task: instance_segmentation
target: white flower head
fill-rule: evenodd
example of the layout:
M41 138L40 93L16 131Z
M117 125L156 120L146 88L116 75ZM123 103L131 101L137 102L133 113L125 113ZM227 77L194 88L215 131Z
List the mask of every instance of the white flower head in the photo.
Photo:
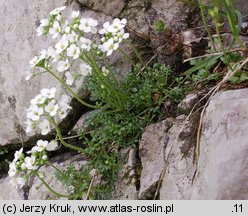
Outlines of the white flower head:
M68 34L66 38L72 43L74 43L78 41L78 35L73 31L69 34Z
M15 152L14 157L14 158L13 162L17 162L23 155L23 148L19 149L21 150Z
M36 145L37 147L37 151L40 152L41 152L46 149L47 145L48 145L48 141L44 140L46 141L40 140L38 140Z
M80 14L80 11L72 11L71 16L72 19L78 18Z
M67 7L63 6L61 7L59 7L55 9L48 14L52 15L57 15Z
M34 122L29 119L27 119L26 123L25 121L26 127L25 132L28 133L29 133L34 129L35 129L36 126Z
M26 75L25 79L26 81L30 80L33 76L33 73L29 71L26 71Z
M58 37L58 36L62 29L59 22L57 21L56 20L53 24L52 28L49 29L49 33L53 36L51 37L54 38Z
M85 63L81 63L80 66L80 72L82 76L86 76L91 74L92 72L92 67L88 64L84 62Z
M66 78L66 84L70 86L73 85L74 81L74 77L72 76L70 72L66 72L65 74Z
M30 170L32 170L36 169L35 163L36 161L36 159L34 155L30 156L32 157L25 157L24 161L25 161L26 168Z
M63 51L67 49L69 43L67 39L63 38L55 45L56 51L56 53L59 54L63 52Z
M99 30L99 34L103 34L107 33L110 26L109 22L105 22L103 25L103 29L101 29Z
M70 67L70 64L67 58L65 61L59 61L57 66L57 70L60 72L64 72L65 71Z
M36 31L38 33L35 35L39 36L43 35L45 32L45 31L44 27L40 26L39 26Z
M58 115L60 119L64 119L67 115L67 111L68 111L67 107L61 107L58 111Z
M47 55L52 58L52 62L56 62L58 57L58 54L57 54L55 49L51 46L49 46L47 50Z
M57 90L55 87L50 88L52 89L46 89L48 88L41 89L41 95L46 98L53 99L55 96L55 94Z
M40 22L40 26L45 27L43 26L48 26L49 25L49 21L46 17L45 19L41 19Z
M102 72L104 76L108 76L109 72L109 70L105 67L103 65L102 70Z
M67 50L67 56L72 57L74 58L72 59L78 59L80 54L80 51L79 46L78 48L75 44L71 44Z
M8 175L11 177L15 176L17 172L16 164L17 163L13 162L9 164L9 168Z
M43 119L39 124L39 128L41 129L41 134L44 135L48 134L51 130L50 128L50 124L48 120L47 119Z
M86 33L91 33L95 34L97 31L96 27L98 24L97 20L95 20L91 18L82 18L80 21L79 29L85 32Z
M51 140L53 141L50 141L46 147L46 150L49 151L54 151L58 149L58 142L55 140Z
M39 107L36 105L31 105L29 109L27 111L27 118L33 120L33 121L37 121L39 120L41 115L42 115L44 111L43 112L43 108Z
M44 103L46 99L42 94L37 94L39 95L35 96L36 97L31 100L31 104L35 105L42 104Z
M83 50L90 51L92 43L93 42L89 39L82 37L80 39L81 43L82 41L81 47Z
M53 117L54 116L57 114L57 111L59 107L58 108L58 104L55 104L55 100L51 100L53 101L49 102L47 106L45 106L45 110L48 114L49 112L49 115Z
M69 105L71 98L67 95L63 94L61 97L60 102L59 100L59 105L62 107L66 107L64 108L69 109L73 108Z
M34 56L36 57L32 57L34 58L30 60L29 63L31 67L35 67L40 61L39 57L38 56Z
M110 38L110 39L101 45L99 47L102 52L107 52L107 56L110 56L113 52L114 51L118 49L119 45L119 43L116 43L113 38Z

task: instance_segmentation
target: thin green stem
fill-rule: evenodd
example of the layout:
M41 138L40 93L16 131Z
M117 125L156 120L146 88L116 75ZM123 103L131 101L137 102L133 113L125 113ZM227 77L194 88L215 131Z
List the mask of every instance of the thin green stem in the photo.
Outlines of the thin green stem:
M124 51L120 48L118 48L119 52L124 55L130 64L135 68L136 66L135 62L130 58L131 57L124 52L126 51Z
M50 184L47 184L45 180L39 176L39 174L35 171L31 172L38 178L40 179L40 180L46 187L51 193L59 197L60 197L68 198L71 199L76 197L72 195L69 195L61 194L53 190L49 185Z
M70 92L73 96L74 97L82 104L90 108L96 109L97 107L97 106L89 104L82 100L68 85L59 77L53 72L48 68L46 67L43 68L45 69L56 79Z
M128 44L134 52L137 57L143 66L143 67L147 68L147 66L143 59L142 58L138 51L132 44L130 41L127 41Z
M215 43L212 35L208 27L204 12L202 0L199 0L199 5L201 12L201 14L203 22L205 29L206 30L209 37L214 50L215 52L216 50Z
M50 120L55 129L59 139L62 144L66 147L70 148L79 152L84 153L84 150L82 148L74 146L65 142L63 138L59 128L57 124L54 119L55 118L50 118Z

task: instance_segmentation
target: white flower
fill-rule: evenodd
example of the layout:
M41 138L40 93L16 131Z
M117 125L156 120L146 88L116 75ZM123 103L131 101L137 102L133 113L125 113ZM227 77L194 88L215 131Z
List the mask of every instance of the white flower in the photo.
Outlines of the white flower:
M48 145L48 141L44 140L46 141L40 140L38 140L37 143L37 151L40 152L41 152L46 149L47 145Z
M35 56L34 58L29 61L29 63L31 67L35 67L39 62L40 60L38 56Z
M46 99L42 94L37 94L39 95L35 96L36 97L31 100L31 104L35 105L39 104L43 104L44 103Z
M102 68L102 72L104 76L107 76L109 74L109 70L103 66Z
M46 161L48 159L47 155L43 155L42 158L42 160Z
M121 20L117 18L115 19L114 19L112 24L109 28L108 31L112 33L116 33L120 31L120 30L124 28L127 22L127 21L128 20L124 19Z
M79 29L85 32L86 33L90 33L90 32L94 34L97 32L96 25L97 27L98 23L97 20L95 20L91 18L82 18L80 21Z
M69 105L71 98L69 96L64 94L63 96L62 94L61 100L60 98L59 105L62 107L66 107L64 108L69 109L73 108Z
M74 44L71 44L69 48L67 50L67 56L72 57L74 58L72 59L76 59L79 58L80 53L80 49Z
M34 166L36 161L35 155L34 157L33 155L30 157L25 157L25 159L24 159L27 169L32 170L36 169L36 166Z
M25 132L28 133L32 131L34 128L35 130L35 124L33 123L34 122L29 119L27 119L26 123L25 121L26 127Z
M18 186L21 188L25 185L26 181L25 179L21 177L16 177L18 178L12 178L11 181L12 186L16 188L17 190Z
M41 129L41 134L44 135L48 134L51 130L50 128L50 124L48 120L47 119L43 119L39 124L39 128Z
M26 164L25 162L21 164L21 169L23 170L27 169Z
M46 150L49 151L53 151L57 149L58 149L58 142L55 140L51 140L53 141L50 141L46 147Z
M37 152L38 150L37 151L37 146L34 146L34 148L33 146L31 150L26 152L28 154L33 154ZM24 166L24 165L23 164L23 166Z
M41 19L40 22L40 26L45 27L43 26L48 26L49 25L49 21L46 17L45 19Z
M57 15L67 7L63 6L61 7L59 7L55 9L48 14L52 15Z
M106 34L104 33L108 32L108 30L110 26L109 22L105 22L103 25L103 29L101 29L99 30L99 34Z
M70 66L70 64L67 58L65 61L62 61L58 62L57 69L59 72L63 72L67 70Z
M69 34L71 30L70 26L65 26L64 28L64 32L67 34Z
M74 79L74 77L70 74L72 73L67 72L65 73L66 79L66 84L70 86L73 85Z
M110 56L113 52L113 51L118 49L119 45L119 43L115 43L113 38L110 38L110 39L101 45L99 47L102 52L107 52L107 56Z
M91 40L83 37L81 37L80 40L82 42L81 47L83 50L90 51L92 42Z
M45 107L45 111L49 113L50 116L55 116L57 113L58 108L59 108L57 103L56 105L54 100L52 100L52 101L48 103L49 104Z
M85 63L81 63L80 66L80 72L82 76L86 76L91 74L92 70L92 68L89 64Z
M14 162L15 162L19 160L23 154L23 148L19 149L21 150L15 152L14 157L13 163Z
M17 163L13 162L9 164L9 168L8 175L11 177L15 176L17 172L16 165L16 164Z
M45 32L45 31L44 27L40 26L39 26L36 31L37 32L37 36L40 36L44 34Z
M58 112L59 117L60 119L64 119L65 118L67 114L67 110L69 110L65 107L61 107Z
M119 44L121 42L122 42L123 39L127 39L129 37L129 33L125 33L123 28L122 30L119 30L121 31L117 33L118 39Z
M43 114L43 108L39 107L36 105L31 105L29 109L26 111L28 111L27 114L27 118L32 120L35 121L39 120L41 115Z
M33 75L30 71L26 71L26 78L25 76L26 81L30 80L33 76Z
M80 13L80 11L72 11L71 16L72 19L78 18Z
M56 96L55 95L57 89L54 87L50 88L52 89L46 89L48 88L41 89L41 95L46 98L52 99Z
M49 46L47 51L47 55L53 59L52 62L56 62L58 57L58 56L55 49L51 46Z
M52 36L53 34L52 38L56 38L59 34L61 31L62 30L60 25L58 21L55 21L53 24L52 28L49 29L49 32Z
M75 43L78 39L77 40L78 36L73 30L72 33L68 34L66 38L72 43Z

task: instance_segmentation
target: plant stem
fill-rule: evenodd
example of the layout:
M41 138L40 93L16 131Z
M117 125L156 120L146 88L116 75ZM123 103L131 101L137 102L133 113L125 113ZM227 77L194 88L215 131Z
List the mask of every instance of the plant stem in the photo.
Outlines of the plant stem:
M54 119L55 118L50 118L50 120L55 128L57 134L59 139L64 146L70 148L79 152L84 153L84 150L82 148L74 146L65 142L63 138L59 128Z
M69 195L61 194L55 191L48 185L44 179L40 177L38 173L35 171L31 172L42 181L41 182L46 186L46 187L50 192L59 197L69 198L68 199L74 198L74 197L73 195Z
M97 107L97 106L89 104L82 100L68 85L59 77L53 72L48 68L46 67L43 68L45 69L56 79L70 92L73 96L74 97L82 104L90 108L96 109Z
M213 47L214 51L216 51L215 43L211 33L208 27L204 12L203 7L203 5L202 0L199 0L199 5L201 12L202 19L204 24L204 26L211 41L211 43Z

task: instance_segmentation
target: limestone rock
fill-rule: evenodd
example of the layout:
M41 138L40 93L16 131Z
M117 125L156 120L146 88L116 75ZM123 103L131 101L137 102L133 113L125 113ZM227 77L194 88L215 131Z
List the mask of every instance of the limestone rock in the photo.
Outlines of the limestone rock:
M0 179L0 200L23 200L24 198L24 193L23 189L18 189L18 190L13 187L11 183L11 178L8 176L7 176Z
M80 3L84 6L92 10L96 11L100 11L108 15L115 17L119 15L123 9L125 5L124 2L124 0L79 0Z
M138 198L138 192L136 186L137 182L136 175L136 171L135 171L137 164L137 157L136 159L137 150L133 149L134 148L131 148L127 149L123 149L120 153L127 156L127 160L123 167L122 168L118 176L117 181L115 184L114 189L111 195L111 199L118 200L127 200L125 199L132 200L137 200Z
M193 162L194 155L195 143L194 122L186 120L186 116L183 115L176 118L173 122L173 127L168 131L169 140L166 149L165 153L165 157L168 161L168 164L163 180L160 190L160 200L182 200L189 199L191 194L192 182L196 167Z
M197 94L193 94L193 93L188 95L185 97L186 98L182 100L178 106L179 112L183 114L189 114L191 110L197 101L197 100L199 97L199 95Z
M140 180L140 184L139 199L144 199L151 198L156 190L156 188L159 178L164 166L164 154L169 138L168 133L167 133L172 123L167 120L165 120L156 124L150 125L146 127L141 139L139 149L139 155L141 159L142 170Z
M194 181L191 199L228 199L232 200L241 199L248 199L248 158L247 160L248 144L247 139L248 123L247 119L248 113L248 101L247 99L248 89L244 89L240 90L230 90L225 92L221 92L215 95L211 100L204 117L202 132L200 143L200 154L198 168L196 177Z

